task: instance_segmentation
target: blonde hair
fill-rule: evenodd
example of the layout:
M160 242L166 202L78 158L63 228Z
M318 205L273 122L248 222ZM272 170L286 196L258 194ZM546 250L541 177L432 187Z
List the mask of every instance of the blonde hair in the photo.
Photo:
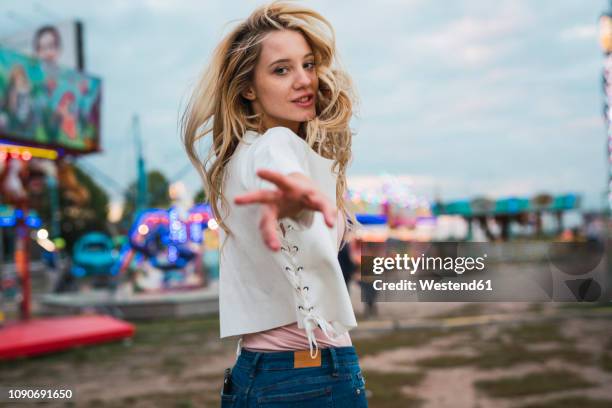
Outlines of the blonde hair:
M336 53L334 31L330 23L317 12L297 5L284 2L274 2L258 8L245 20L224 37L213 53L212 60L200 79L182 116L181 131L187 154L202 178L215 218L226 233L230 234L220 210L227 214L228 204L223 191L223 182L227 165L247 129L263 132L260 115L255 114L249 101L242 96L254 79L254 71L261 49L261 44L268 32L287 29L300 32L313 50L319 83L316 106L317 117L300 125L305 141L321 155L334 161L333 170L337 175L336 200L343 215L355 223L355 219L345 199L347 166L351 158L352 133L349 124L356 98L350 78L339 66ZM207 156L202 161L197 150L197 143L208 134L212 134L212 143Z

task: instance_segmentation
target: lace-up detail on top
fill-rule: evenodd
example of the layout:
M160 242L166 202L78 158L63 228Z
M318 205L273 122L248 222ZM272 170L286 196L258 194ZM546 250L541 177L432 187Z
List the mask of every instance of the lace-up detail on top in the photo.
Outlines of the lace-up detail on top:
M281 234L281 252L286 262L284 269L286 276L293 287L295 291L297 302L297 310L302 321L308 339L311 357L315 359L319 350L314 331L318 326L329 339L336 339L338 334L331 324L321 317L317 310L316 306L311 300L311 296L309 296L310 288L305 282L305 277L308 273L300 263L300 257L305 256L305 254L300 253L300 249L292 240L292 235L296 233L294 227L288 222L284 221L279 223L285 234Z

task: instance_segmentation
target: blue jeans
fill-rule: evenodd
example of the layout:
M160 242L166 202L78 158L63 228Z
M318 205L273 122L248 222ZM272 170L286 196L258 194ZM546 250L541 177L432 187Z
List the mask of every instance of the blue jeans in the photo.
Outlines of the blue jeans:
M365 382L360 369L357 355L353 346L347 347L320 349L321 357L321 366L313 367L294 368L294 352L284 352L261 353L242 350L232 371L231 390L228 394L221 394L221 408L278 408L285 407L308 408L343 408L347 407L364 408L368 406L365 393Z

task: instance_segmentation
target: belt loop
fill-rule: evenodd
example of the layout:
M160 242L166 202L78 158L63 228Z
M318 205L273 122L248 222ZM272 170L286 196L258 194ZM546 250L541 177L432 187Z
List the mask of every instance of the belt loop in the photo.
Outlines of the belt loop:
M332 375L333 377L337 377L338 375L338 364L337 360L336 349L332 347L329 349L331 357L332 365Z
M261 352L257 352L252 362L250 373L250 378L253 379L255 375L257 367L257 365L262 354Z
M241 351L243 339L244 338L240 337L237 343L237 348L236 353L237 357L236 360L237 360L241 353Z

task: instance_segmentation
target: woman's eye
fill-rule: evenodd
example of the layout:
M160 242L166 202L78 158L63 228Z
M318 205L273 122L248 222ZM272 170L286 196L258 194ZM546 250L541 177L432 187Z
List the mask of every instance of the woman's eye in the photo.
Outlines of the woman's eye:
M315 67L315 63L313 62L309 62L304 65L305 70L306 69L314 69Z
M274 70L275 75L276 74L283 75L287 73L288 69L285 67L279 67Z

